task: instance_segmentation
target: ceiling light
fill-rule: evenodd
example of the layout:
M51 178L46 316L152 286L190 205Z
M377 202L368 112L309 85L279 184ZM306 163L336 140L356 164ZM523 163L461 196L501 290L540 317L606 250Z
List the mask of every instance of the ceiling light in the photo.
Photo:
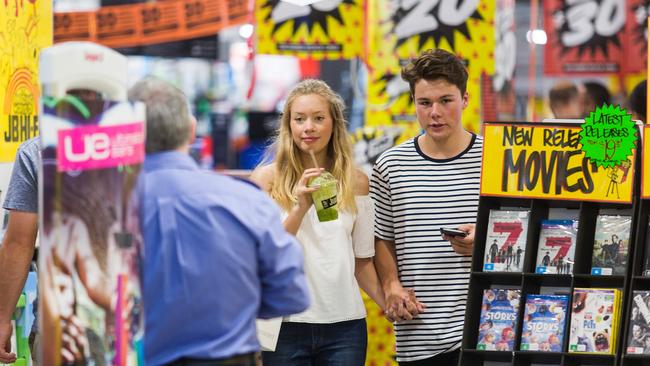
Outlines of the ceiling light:
M540 44L538 45L543 45L547 43L547 36L546 32L542 29L536 29L532 30L528 30L526 34L526 38L529 43Z
M251 24L244 24L241 26L240 27L238 32L241 37L247 39L251 37L253 33L254 29L254 26Z

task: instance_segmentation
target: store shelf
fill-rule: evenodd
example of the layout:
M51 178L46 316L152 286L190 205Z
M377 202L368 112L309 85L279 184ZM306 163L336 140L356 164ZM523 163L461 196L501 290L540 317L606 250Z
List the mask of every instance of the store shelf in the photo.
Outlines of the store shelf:
M514 364L517 365L543 364L556 365L560 365L564 353L558 352L550 352L528 351L516 351L514 355Z
M625 284L625 276L600 276L592 275L580 274L574 276L574 287L585 287L596 288L600 287L605 288L623 288Z
M616 364L616 355L611 355L603 354L605 355L594 354L568 353L565 353L563 361L564 366L594 365L601 366L612 366Z
M650 200L639 200L640 159L636 159L634 179L636 189L631 202L613 202L592 200L586 192L584 199L565 198L560 196L528 198L487 196L480 196L476 230L476 237L468 297L460 366L471 366L486 365L493 361L509 363L513 366L551 365L568 366L590 365L605 366L650 366L650 355L621 355L625 348L632 289L650 290L650 277L639 276L643 269L643 255L650 211ZM522 330L526 295L568 293L571 299L574 288L612 288L622 290L621 319L617 324L617 342L611 346L620 351L615 355L556 352L518 351ZM530 210L522 273L481 272L485 258L490 210L498 209L503 210L511 207L526 208ZM476 351L476 347L482 306L484 288L509 288L521 289L514 352ZM630 215L633 219L629 240L628 267L624 275L602 276L591 274L593 251L598 215L616 215ZM572 274L535 274L542 221L549 219L579 219ZM567 350L569 340L572 305L572 300L567 307L563 351Z
M513 352L505 351L491 351L469 350L463 350L463 364L473 364L468 362L473 362L475 363L484 361L503 362L509 362L512 360Z
M570 287L573 279L571 275L545 274L528 273L524 274L525 283L537 284L535 285L542 286L565 287Z

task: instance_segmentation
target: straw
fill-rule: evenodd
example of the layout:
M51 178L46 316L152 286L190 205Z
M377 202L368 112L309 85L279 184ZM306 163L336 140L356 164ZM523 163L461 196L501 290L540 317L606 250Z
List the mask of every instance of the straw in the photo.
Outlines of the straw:
M317 161L314 154L313 150L309 150L309 153L310 155L315 168L319 168Z

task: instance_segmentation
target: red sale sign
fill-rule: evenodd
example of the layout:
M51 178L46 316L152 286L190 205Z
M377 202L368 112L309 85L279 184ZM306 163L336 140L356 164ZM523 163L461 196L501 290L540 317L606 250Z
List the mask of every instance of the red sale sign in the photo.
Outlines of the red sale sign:
M544 73L551 75L558 75L570 73L596 74L618 72L622 69L623 42L626 17L626 0L545 0L544 5L544 26L549 36L548 43L545 48Z
M625 24L625 33L624 42L625 56L622 61L622 65L624 73L637 73L646 72L648 41L648 18L650 15L650 0L627 0L627 16Z

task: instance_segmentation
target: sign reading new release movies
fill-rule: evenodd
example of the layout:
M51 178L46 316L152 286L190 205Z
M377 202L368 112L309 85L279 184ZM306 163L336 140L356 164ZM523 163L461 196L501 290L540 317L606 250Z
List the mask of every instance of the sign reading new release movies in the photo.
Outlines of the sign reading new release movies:
M498 196L610 202L630 203L632 199L635 154L633 149L627 159L616 165L598 165L581 148L581 128L577 126L555 125L509 124L485 123L484 142L483 167L495 167L495 169L483 169L480 194L488 196Z

